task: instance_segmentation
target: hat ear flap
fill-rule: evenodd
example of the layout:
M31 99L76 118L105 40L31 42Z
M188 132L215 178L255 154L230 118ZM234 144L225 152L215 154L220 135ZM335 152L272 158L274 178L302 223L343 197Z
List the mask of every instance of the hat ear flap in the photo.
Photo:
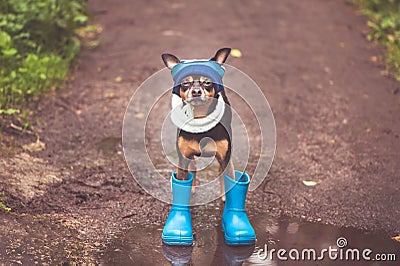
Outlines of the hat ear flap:
M211 58L210 61L214 61L220 64L221 65L225 62L229 55L231 51L231 48L222 48L218 50L214 56L214 57Z

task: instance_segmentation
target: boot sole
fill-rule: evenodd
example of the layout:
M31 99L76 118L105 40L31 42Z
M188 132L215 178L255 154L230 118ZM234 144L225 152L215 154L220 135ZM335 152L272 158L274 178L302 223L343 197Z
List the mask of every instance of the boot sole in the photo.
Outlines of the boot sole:
M167 245L174 245L191 246L193 243L193 237L181 237L178 239L175 237L170 237L162 235L162 242Z
M236 237L232 237L228 236L225 232L224 224L222 224L222 228L224 232L225 243L228 245L233 246L247 245L251 245L255 243L256 239L256 237L250 236Z

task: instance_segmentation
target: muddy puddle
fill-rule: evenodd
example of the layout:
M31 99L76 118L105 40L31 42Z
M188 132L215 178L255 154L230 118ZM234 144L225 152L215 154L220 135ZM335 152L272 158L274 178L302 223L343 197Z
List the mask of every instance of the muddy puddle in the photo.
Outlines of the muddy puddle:
M101 265L294 265L400 265L400 243L394 241L382 233L376 232L367 232L350 228L341 228L317 223L313 223L282 217L277 220L267 219L267 215L250 217L257 235L257 241L255 245L249 246L232 247L225 245L219 215L215 210L194 213L193 221L195 242L192 247L167 246L162 244L161 239L162 225L135 225L121 237L114 241L106 250Z
M97 150L103 154L107 156L111 156L118 152L118 146L121 145L122 138L120 137L106 137L102 139L97 144Z

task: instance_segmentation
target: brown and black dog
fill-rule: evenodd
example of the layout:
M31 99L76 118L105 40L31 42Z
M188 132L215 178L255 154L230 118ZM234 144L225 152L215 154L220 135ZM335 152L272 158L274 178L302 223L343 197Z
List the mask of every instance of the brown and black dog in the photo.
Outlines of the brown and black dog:
M195 119L203 118L213 112L216 106L218 97L222 97L225 104L224 112L221 121L208 131L200 133L191 133L178 128L176 145L179 158L179 165L177 173L177 179L184 180L188 178L188 170L194 174L193 188L195 187L196 169L195 160L195 156L215 157L220 165L219 172L221 178L223 173L234 178L234 167L231 160L232 146L232 131L231 127L232 113L228 99L224 89L216 94L216 85L210 77L206 76L193 74L186 76L180 80L179 87L179 95L182 100L184 105L191 105ZM231 48L221 48L210 60L222 65L230 54ZM165 64L168 68L172 69L181 62L176 56L169 54L163 54L162 58ZM221 187L221 194L224 195L223 179L220 179Z

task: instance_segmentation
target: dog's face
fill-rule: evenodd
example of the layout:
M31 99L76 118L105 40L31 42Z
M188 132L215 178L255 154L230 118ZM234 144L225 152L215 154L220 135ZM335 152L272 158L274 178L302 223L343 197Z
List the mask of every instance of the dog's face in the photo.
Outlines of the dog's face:
M180 81L180 97L186 102L192 105L196 106L200 106L207 103L207 99L212 99L215 95L215 85L211 79L207 77L198 75L192 75L184 78ZM231 50L230 48L220 48L216 53L210 60L216 62L221 65L225 62L229 55ZM166 66L170 69L179 64L180 60L175 56L171 54L162 54L162 58Z
M215 95L215 85L211 79L205 76L197 75L191 75L182 79L180 83L180 96L185 102L194 106L198 106L207 104Z

